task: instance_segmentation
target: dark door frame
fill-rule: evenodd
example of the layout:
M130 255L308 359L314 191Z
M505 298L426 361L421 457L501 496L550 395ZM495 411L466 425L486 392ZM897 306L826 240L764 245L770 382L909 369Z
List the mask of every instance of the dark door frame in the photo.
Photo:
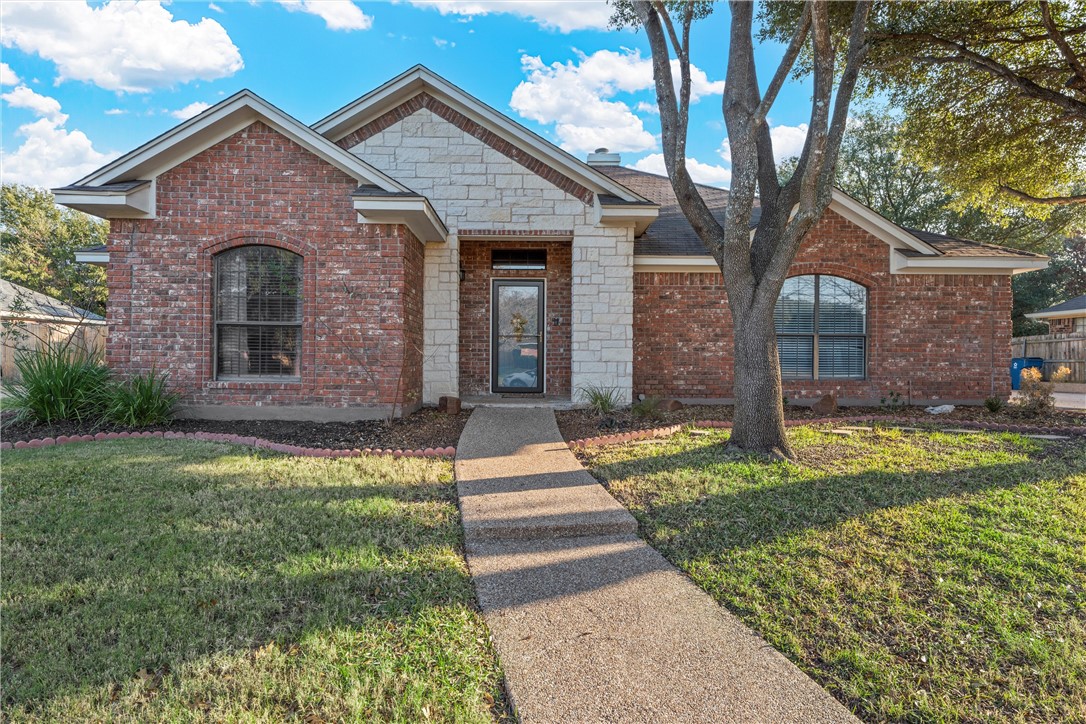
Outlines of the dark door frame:
M493 393L543 393L545 389L546 363L546 343L545 339L546 321L546 280L538 278L532 279L491 278L491 309L490 332L491 339L490 350L491 355L490 366L490 388ZM499 345L498 324L498 289L503 286L518 287L532 286L538 289L537 305L538 304L537 382L535 387L499 387L498 350Z

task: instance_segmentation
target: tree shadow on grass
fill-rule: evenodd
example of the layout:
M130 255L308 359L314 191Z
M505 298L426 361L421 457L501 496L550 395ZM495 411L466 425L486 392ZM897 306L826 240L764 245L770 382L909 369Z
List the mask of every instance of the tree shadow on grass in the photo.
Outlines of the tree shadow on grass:
M1039 445L1029 450L1029 459L975 465L960 459L946 462L940 469L919 468L904 456L898 465L880 464L862 472L843 473L769 462L728 454L719 445L596 466L593 472L639 519L643 535L651 541L664 542L676 534L684 538L684 550L692 556L766 543L810 529L824 529L883 510L993 490L1006 489L1086 473L1086 445L1077 442L1056 451L1051 445ZM641 475L662 475L664 481L693 485L701 493L684 498L675 492L636 484L626 485L621 481ZM703 484L706 474L720 478L711 485Z
M338 672L329 690L357 690L350 678L370 676L367 667L385 667L380 684L396 702L377 702L375 713L387 715L425 705L452 718L469 711L480 687L494 697L496 713L504 713L484 632L475 613L474 591L462 561L461 535L452 480L439 480L434 462L387 462L406 469L386 477L380 464L346 461L305 461L197 443L132 441L101 451L53 449L5 457L5 546L3 566L3 673L5 707L48 717L65 698L99 701L109 688L122 699L157 676L175 689L187 686L171 674L216 660L250 657L270 644L284 651L301 644L313 667ZM334 640L387 649L385 659L368 661L350 645L329 654ZM307 705L303 691L298 701L273 704L277 716ZM439 683L427 694L426 672L431 666ZM348 714L325 701L325 713ZM397 681L396 669L416 682ZM276 697L290 699L292 692L276 691Z

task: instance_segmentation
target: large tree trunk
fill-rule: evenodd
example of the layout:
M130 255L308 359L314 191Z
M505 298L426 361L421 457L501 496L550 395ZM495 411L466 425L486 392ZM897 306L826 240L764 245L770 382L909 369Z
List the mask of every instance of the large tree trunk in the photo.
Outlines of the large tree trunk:
M751 307L741 312L732 307L735 355L734 377L735 415L730 445L742 450L762 453L781 458L790 458L792 454L785 432L779 362L773 317L774 305L755 302Z
M686 143L691 93L690 22L712 10L711 5L650 0L632 0L631 5L650 42L665 165L680 208L722 271L732 315L735 345L735 420L731 444L740 449L783 457L792 457L784 430L782 391L772 310L804 236L818 221L831 199L834 167L848 117L848 109L861 66L867 54L865 35L871 0L856 0L845 46L833 41L829 0L810 0L804 4L791 40L763 95L756 69L753 27L754 2L732 0L727 73L722 107L732 158L732 177L724 223L709 208L686 168ZM809 48L813 85L811 116L807 137L792 177L782 184L777 173L767 116L804 48ZM671 48L675 51L680 80L676 89L672 67ZM756 202L762 211L751 235L753 211ZM845 64L839 73L835 62L844 48ZM673 22L672 9L680 22Z

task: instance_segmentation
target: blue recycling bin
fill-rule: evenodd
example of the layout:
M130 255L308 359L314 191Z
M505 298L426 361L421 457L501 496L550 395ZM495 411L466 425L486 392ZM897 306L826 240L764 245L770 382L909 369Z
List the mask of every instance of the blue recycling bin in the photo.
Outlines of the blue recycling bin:
M1032 368L1043 369L1044 362L1044 358L1034 357L1021 357L1012 359L1010 368L1011 384L1012 390L1020 390L1021 382L1021 374L1023 369Z

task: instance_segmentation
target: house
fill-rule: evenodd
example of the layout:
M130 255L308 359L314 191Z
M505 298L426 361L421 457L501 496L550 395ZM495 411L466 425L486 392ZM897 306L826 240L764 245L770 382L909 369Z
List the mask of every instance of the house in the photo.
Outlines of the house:
M107 360L122 371L165 369L182 392L186 414L195 416L354 419L406 412L450 394L475 402L507 394L568 401L588 386L614 388L624 401L640 394L722 401L732 396L732 340L722 278L678 209L667 179L622 167L618 155L602 152L576 159L424 67L415 67L308 127L249 91L242 91L56 193L58 202L112 221L107 249L92 252L109 270L111 336ZM1045 267L1045 257L898 227L842 193L835 193L832 205L804 245L778 305L779 342L789 398L811 399L833 391L844 401L875 401L892 389L919 401L975 401L1007 391L1006 352L1010 336L1011 274ZM710 204L723 213L727 191L705 188Z
M1086 333L1086 295L1082 295L1039 311L1026 314L1027 318L1042 321L1048 323L1050 333L1054 334L1067 333Z
M102 316L6 280L0 279L0 376L9 377L16 375L15 356L17 352L34 350L48 344L69 345L76 349L100 355L104 347L107 332L106 321Z

